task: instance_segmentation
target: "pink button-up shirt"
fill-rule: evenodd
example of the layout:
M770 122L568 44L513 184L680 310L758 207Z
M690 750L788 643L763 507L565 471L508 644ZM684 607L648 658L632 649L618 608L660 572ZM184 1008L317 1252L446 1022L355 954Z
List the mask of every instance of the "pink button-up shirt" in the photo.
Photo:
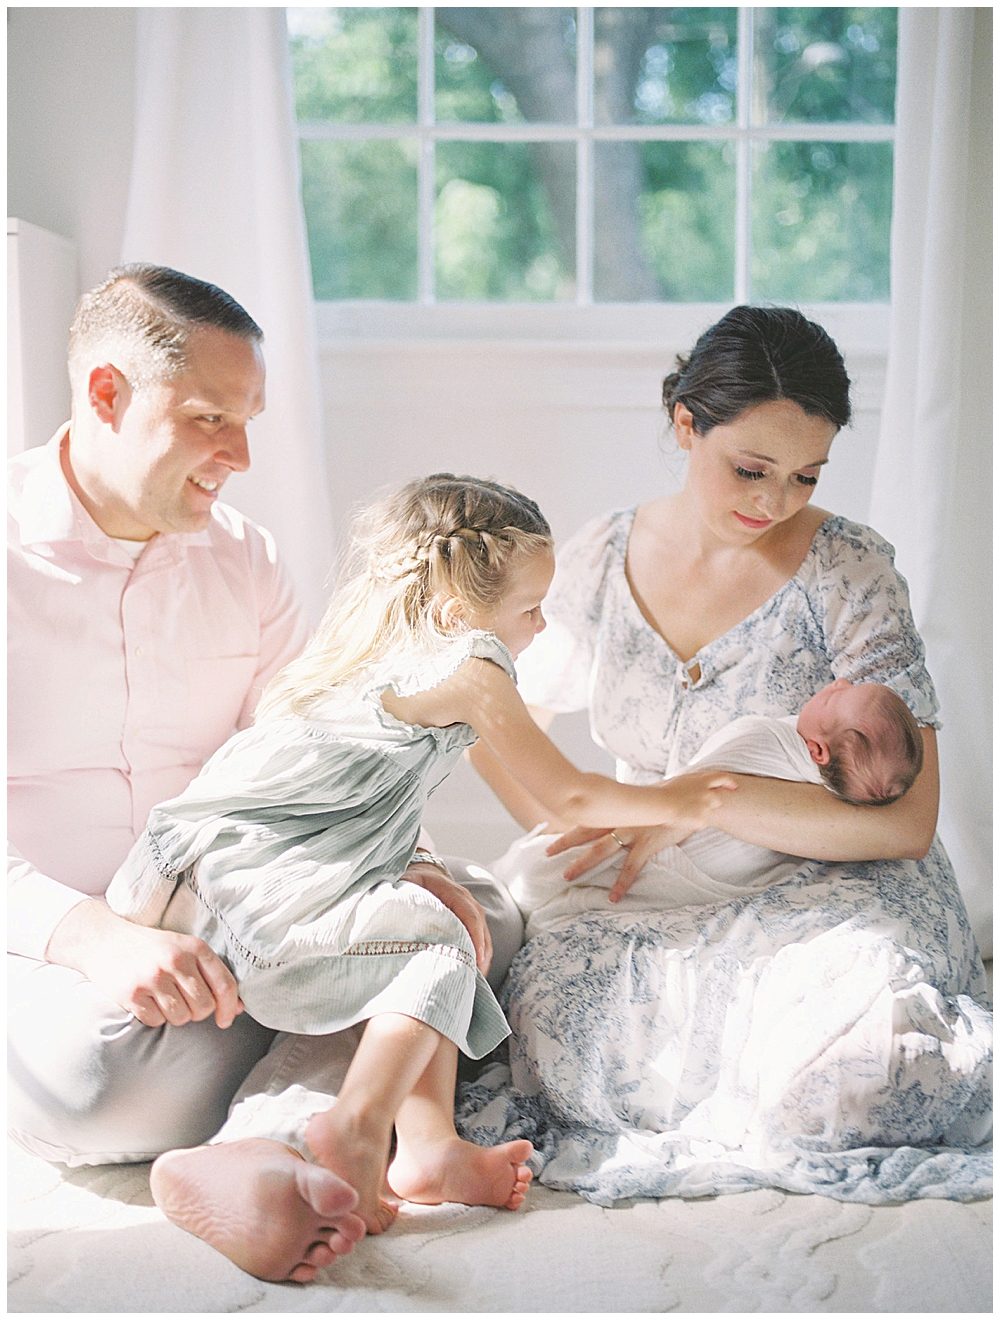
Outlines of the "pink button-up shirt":
M80 896L102 894L157 803L178 794L234 729L248 725L263 684L304 646L309 627L269 535L226 505L216 504L205 532L154 536L135 561L94 523L66 483L58 458L68 427L46 446L16 457L9 465L8 839L15 852L9 867L9 949L41 958L51 932Z

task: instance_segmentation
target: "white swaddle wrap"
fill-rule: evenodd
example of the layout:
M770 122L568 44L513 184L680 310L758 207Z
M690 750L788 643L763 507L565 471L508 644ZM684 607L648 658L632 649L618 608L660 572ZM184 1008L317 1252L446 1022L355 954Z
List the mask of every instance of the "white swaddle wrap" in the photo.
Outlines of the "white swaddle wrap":
M581 913L595 910L646 911L728 901L786 878L796 870L802 859L740 841L712 827L695 832L679 845L667 847L648 860L633 885L612 910L607 897L619 873L625 854L618 852L576 882L568 883L562 873L588 845L548 857L545 850L556 837L543 825L516 842L490 869L508 888L525 918L528 939ZM795 727L797 716L778 718L746 716L729 723L705 741L686 769L723 769L745 774L822 784L820 773Z

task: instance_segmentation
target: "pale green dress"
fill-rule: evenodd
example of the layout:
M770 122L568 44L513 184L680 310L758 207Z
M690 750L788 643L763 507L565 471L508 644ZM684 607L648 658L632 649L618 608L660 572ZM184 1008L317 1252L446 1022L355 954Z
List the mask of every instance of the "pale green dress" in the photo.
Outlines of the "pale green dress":
M265 1026L305 1034L330 1034L383 1012L400 1012L428 1023L475 1059L493 1049L510 1030L476 962L471 938L462 923L426 890L400 879L412 858L427 798L476 738L466 723L436 729L407 725L385 712L380 695L389 688L404 696L432 688L473 655L488 659L515 677L511 654L493 634L475 630L425 653L368 670L318 703L306 718L292 716L266 720L230 738L180 796L157 807L106 894L113 909L136 922L197 934L233 969L246 1010Z

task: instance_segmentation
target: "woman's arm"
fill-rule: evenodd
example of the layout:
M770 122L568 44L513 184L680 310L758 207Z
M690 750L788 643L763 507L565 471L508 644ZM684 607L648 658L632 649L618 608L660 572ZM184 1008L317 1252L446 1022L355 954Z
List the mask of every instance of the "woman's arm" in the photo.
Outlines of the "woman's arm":
M924 745L924 763L920 775L905 795L887 807L856 806L841 801L822 786L737 775L741 791L724 797L711 825L744 841L799 856L831 861L845 861L923 858L932 845L937 818L939 787L936 733L931 727L921 728Z
M735 774L740 792L720 796L720 806L709 823L743 841L798 856L830 861L859 861L906 858L918 860L925 856L933 841L938 805L938 766L935 730L925 726L921 731L924 743L924 767L908 793L888 807L853 806L836 798L823 786ZM648 858L676 840L662 827L616 830L621 842L604 831L577 827L567 832L546 850L551 856L588 843L592 846L568 865L563 878L574 882L625 846L628 852L609 897L615 903L634 882Z

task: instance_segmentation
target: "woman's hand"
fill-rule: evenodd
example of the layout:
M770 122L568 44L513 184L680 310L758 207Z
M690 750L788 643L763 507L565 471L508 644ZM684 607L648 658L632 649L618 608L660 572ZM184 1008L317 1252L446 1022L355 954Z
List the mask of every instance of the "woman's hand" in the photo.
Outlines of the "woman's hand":
M593 842L593 846L569 865L563 874L566 881L574 881L618 852L624 850L621 870L609 894L609 901L617 903L636 880L645 864L653 855L677 841L677 830L672 826L618 828L613 832L577 827L558 838L546 850L547 855L553 856L572 848Z
M647 860L663 848L680 843L692 833L706 826L721 803L720 793L737 789L737 780L725 772L706 770L679 775L661 785L662 795L674 817L670 823L652 827L633 827L612 830L578 827L564 834L546 849L547 855L554 856L572 847L593 843L592 847L565 870L564 878L572 882L622 849L627 853L618 877L609 895L610 902L618 902L635 881Z

